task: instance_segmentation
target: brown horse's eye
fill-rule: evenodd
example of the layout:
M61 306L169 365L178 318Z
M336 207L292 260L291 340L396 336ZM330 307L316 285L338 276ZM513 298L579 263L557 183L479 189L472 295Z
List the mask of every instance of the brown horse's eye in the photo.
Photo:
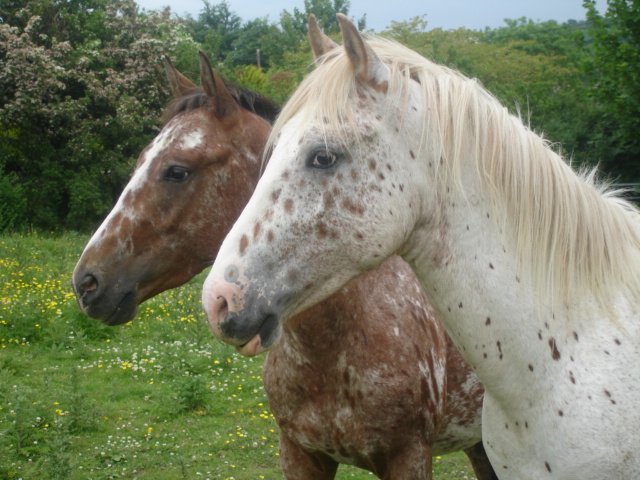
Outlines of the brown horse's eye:
M181 166L173 165L166 170L164 174L164 180L172 182L182 182L186 180L190 176L191 172L188 168Z
M310 157L309 166L318 169L327 169L331 167L336 163L337 159L337 155L333 153L326 150L321 150L316 152Z

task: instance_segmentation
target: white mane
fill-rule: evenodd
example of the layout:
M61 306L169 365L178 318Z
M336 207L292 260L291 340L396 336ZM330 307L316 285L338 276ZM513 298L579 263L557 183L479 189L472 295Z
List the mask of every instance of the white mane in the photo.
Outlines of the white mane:
M640 236L637 210L603 186L597 186L591 173L576 173L549 147L548 143L529 129L476 82L448 68L435 64L397 43L376 37L369 37L366 42L391 71L387 101L396 106L407 102L407 87L412 79L420 84L425 104L418 107L426 113L419 149L423 158L442 159L442 185L458 186L460 161L470 153L477 161L477 171L506 233L511 233L523 272L529 272L534 285L547 298L568 302L575 294L592 295L606 305L613 293L622 289L633 295L640 295ZM318 66L302 83L285 106L273 129L266 151L274 144L283 125L300 111L309 120L320 121L343 141L358 130L353 108L358 98L358 86L349 61L343 48L337 48L321 59Z

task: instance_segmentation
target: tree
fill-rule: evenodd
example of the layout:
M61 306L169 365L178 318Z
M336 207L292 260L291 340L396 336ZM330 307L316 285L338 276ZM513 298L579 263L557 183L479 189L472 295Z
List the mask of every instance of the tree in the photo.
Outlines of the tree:
M216 4L211 4L208 0L204 0L204 6L199 15L197 20L191 23L192 32L194 40L201 44L215 62L222 62L233 50L233 45L237 40L240 34L242 20L236 13L232 12L228 3L226 0Z
M594 106L587 100L587 88L584 72L586 23L571 21L561 24L554 21L534 22L525 18L506 20L506 27L484 30L486 42L503 50L505 57L513 61L507 71L500 69L500 64L493 64L498 67L492 81L500 96L508 93L516 98L534 129L544 134L575 163L593 166L597 163L589 145L591 128L594 115Z
M427 58L459 70L469 77L476 78L508 108L529 123L533 129L543 134L580 163L588 161L586 142L592 115L588 103L584 102L585 88L582 70L582 62L584 58L584 26L574 22L559 24L555 22L533 22L527 19L507 20L504 27L479 31L462 28L448 31L437 29L426 31L426 22L422 16L404 22L392 22L391 27L383 34L388 35L422 54Z
M171 18L169 10L141 16L133 0L94 0L80 1L34 0L22 4L16 11L3 8L0 29L0 170L4 178L0 185L0 200L9 199L16 207L23 206L22 224L48 229L61 227L82 228L94 225L109 210L130 172L135 159L157 130L157 123L166 98L164 75L160 67L162 54L171 54L184 39L182 24Z
M225 56L225 62L228 66L249 65L257 65L258 61L258 51L259 49L260 65L261 68L268 68L282 61L283 54L286 49L286 44L283 40L283 35L281 30L275 25L270 23L265 19L256 19L246 22L241 28L237 37L232 43L231 51Z
M636 0L608 0L608 7L604 17L599 14L593 0L584 0L590 27L588 31L591 36L590 52L591 56L587 65L591 88L590 94L592 101L596 102L599 112L596 125L592 130L592 145L599 155L601 164L604 170L626 182L637 182L640 177L640 2Z

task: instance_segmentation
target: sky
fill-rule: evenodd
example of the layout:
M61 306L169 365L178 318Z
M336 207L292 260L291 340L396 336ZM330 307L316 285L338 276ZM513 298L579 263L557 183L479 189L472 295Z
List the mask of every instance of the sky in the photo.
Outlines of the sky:
M562 22L572 19L581 20L585 18L585 11L581 0L397 0L350 0L349 16L358 20L366 12L367 28L380 32L390 25L391 21L402 21L426 14L427 30L435 28L452 29L463 27L479 30L489 27L494 28L506 25L503 19L514 19L526 17L536 21L554 20ZM304 0L227 0L231 11L246 21L267 16L271 22L277 22L283 9L292 12L295 7L304 12ZM172 11L179 15L189 14L196 19L204 4L202 0L136 0L139 6L146 10L156 10L169 5ZM602 13L606 10L606 0L596 0L597 9ZM210 0L211 5L217 4L220 0Z

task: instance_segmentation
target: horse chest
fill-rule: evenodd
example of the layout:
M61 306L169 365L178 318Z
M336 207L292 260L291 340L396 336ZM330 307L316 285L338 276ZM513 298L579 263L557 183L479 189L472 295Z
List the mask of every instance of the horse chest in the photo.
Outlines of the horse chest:
M481 441L481 430L482 420L481 416L484 393L484 389L477 376L465 361L450 340L448 340L447 361L447 403L441 419L439 431L433 447L433 454L446 453L467 448Z
M411 443L433 442L443 415L445 396L446 343L441 325L425 313L423 296L414 296L415 285L407 285L413 277L408 275L383 285L378 278L370 275L360 279L358 284L344 291L344 298L336 298L324 305L331 311L318 311L295 329L295 333L285 332L282 343L269 353L264 372L264 380L272 411L282 430L288 437L308 451L323 452L340 462L370 467L378 458L388 458L401 447ZM351 307L349 316L342 313L346 304L353 305L359 302L368 305L366 313L356 313ZM395 259L394 266L403 265Z
M320 372L308 366L294 369L283 380L282 371L276 380L269 374L269 370L288 361L277 357L282 352L274 351L270 354L265 376L265 387L269 396L271 408L281 429L292 439L307 450L324 452L339 462L355 464L368 464L365 459L393 451L393 446L408 441L403 436L409 438L422 437L426 440L434 435L435 429L432 423L441 413L429 411L422 401L420 391L408 378L413 375L417 378L421 375L417 367L415 371L405 370L400 374L390 365L371 365L366 368L361 364L348 366L338 360L334 367Z

